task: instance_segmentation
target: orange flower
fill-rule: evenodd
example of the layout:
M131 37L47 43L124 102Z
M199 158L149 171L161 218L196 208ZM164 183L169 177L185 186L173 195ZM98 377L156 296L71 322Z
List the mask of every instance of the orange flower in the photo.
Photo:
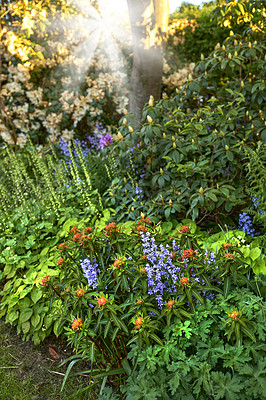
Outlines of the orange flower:
M80 233L76 233L73 237L73 241L75 241L76 242L80 240L82 235Z
M173 300L169 300L167 303L167 307L170 309L172 309L173 305L174 305L174 301Z
M148 218L141 218L138 222L137 220L137 224L140 225L143 223L151 223L152 221Z
M117 259L113 264L113 268L115 269L119 269L120 267L120 263L121 265L122 261L121 259Z
M58 265L60 266L66 261L62 258L60 258L58 261Z
M143 225L139 225L137 228L137 234L140 235L141 230L143 232L147 232L148 229L144 226Z
M225 249L231 246L231 244L229 243L225 243L224 246Z
M105 306L105 305L108 301L109 300L105 297L103 296L98 299L98 303L99 307L104 306Z
M187 226L185 225L181 227L180 230L182 233L190 233L190 228Z
M179 283L181 286L185 286L189 283L189 279L188 278L183 276L183 277L180 278Z
M71 327L73 328L71 329L75 331L79 330L82 325L82 323L81 318L77 318L77 319L73 321Z
M139 272L140 270L140 273L145 274L146 273L146 269L144 268L140 268Z
M87 234L91 232L93 230L89 227L84 227L84 233Z
M75 226L71 228L70 231L72 233L76 234L78 232L78 228L79 227Z
M89 235L83 235L80 237L81 245L85 244L83 243L87 241L91 238L90 237ZM73 239L74 241L74 238Z
M238 316L239 314L240 313L234 310L230 315L231 318L234 319L239 319L237 318Z
M138 299L137 300L137 304L142 304L143 302L144 301L140 298Z
M234 259L235 255L234 257L234 254L230 253L226 253L225 256L227 259Z
M64 244L66 243L63 243L59 244L58 248L60 251L65 249L68 247Z
M80 289L77 289L76 293L78 297L84 297L85 293L85 290L82 288L78 288Z
M115 222L110 223L109 225L107 225L105 229L106 229L106 233L112 234L114 232L118 232L118 230L117 226Z
M139 329L143 324L143 318L142 317L138 317L135 321L136 329Z
M194 253L193 249L190 248L185 250L184 251L182 256L182 260L189 258L192 258L194 254Z
M52 277L48 275L42 278L42 282L41 282L43 286L49 287L48 286L48 282L49 282L51 278Z

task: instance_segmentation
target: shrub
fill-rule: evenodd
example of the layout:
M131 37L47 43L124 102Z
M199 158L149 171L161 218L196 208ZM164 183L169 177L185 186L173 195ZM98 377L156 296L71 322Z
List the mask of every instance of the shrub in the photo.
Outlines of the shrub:
M91 373L95 381L107 377L109 382L118 387L124 380L128 366L126 359L131 343L137 343L140 348L156 343L162 344L162 331L181 320L186 324L194 319L200 304L205 305L208 298L216 299L218 293L231 299L231 292L240 288L254 286L249 258L243 255L250 246L236 239L239 232L230 232L208 244L204 233L200 231L192 221L186 220L174 227L170 222L155 226L149 219L142 217L137 223L131 222L120 224L113 222L106 225L106 220L96 221L94 226L84 227L84 222L72 227L59 245L57 273L49 278L43 277L43 291L58 308L57 314L52 308L50 316L54 320L53 331L58 335L63 332L78 354L72 357L67 376L73 367L78 365L83 361L91 362ZM256 253L257 272L262 272L260 259L264 260L260 250L251 247ZM253 332L247 325L246 334L253 338Z
M246 288L233 290L227 298L219 294L213 302L208 300L205 306L200 305L191 321L179 321L164 330L163 339L163 345L154 344L141 351L135 344L128 356L135 368L122 390L127 400L170 399L252 399L256 400L266 398L263 387L265 379L265 360L263 351L265 339L265 317L263 309L266 304L259 292L255 293ZM264 281L260 281L261 287L265 290Z

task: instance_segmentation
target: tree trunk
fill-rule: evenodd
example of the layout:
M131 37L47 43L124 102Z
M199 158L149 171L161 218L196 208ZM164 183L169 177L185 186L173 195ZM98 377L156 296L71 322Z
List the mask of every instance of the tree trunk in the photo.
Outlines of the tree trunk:
M161 91L161 84L163 69L163 53L168 25L169 15L169 0L128 0L128 5L131 28L132 32L133 48L133 65L131 78L130 111L134 113L136 119L140 122L143 107L148 101L151 94L155 100L160 99Z

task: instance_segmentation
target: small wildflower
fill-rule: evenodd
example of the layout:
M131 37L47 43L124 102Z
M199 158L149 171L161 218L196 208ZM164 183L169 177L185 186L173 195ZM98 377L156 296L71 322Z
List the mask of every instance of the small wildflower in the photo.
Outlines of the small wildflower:
M146 273L146 269L144 268L140 268L139 272L140 270L140 273L145 274Z
M91 232L93 230L89 227L84 227L84 233L87 234Z
M79 330L82 325L82 323L81 318L77 318L77 319L73 321L71 326L73 331L75 331Z
M189 279L188 278L183 276L183 277L180 278L179 283L181 286L185 286L189 283Z
M224 246L225 249L231 246L231 244L229 243L225 243Z
M227 259L234 259L235 255L234 257L234 254L230 253L226 253L225 256Z
M66 293L69 293L70 289L69 291L69 288L66 288L65 292L66 290Z
M182 233L189 233L190 232L190 228L187 226L185 225L181 227L180 230Z
M88 235L82 235L80 238L81 245L85 244L83 243L86 242L90 239L90 236ZM73 239L74 241L74 238Z
M120 267L120 263L121 265L122 261L121 259L117 259L113 264L113 268L115 269L119 269Z
M139 329L143 324L143 318L142 317L138 317L135 321L136 329Z
M151 223L152 221L148 218L146 218L142 217L138 222L137 220L137 224L140 225L144 223Z
M98 299L98 303L99 307L104 306L105 306L105 305L108 301L108 299L106 297L102 296Z
M80 289L77 289L76 293L78 297L84 297L85 293L85 290L82 288L78 288Z
M184 260L188 258L192 258L194 254L194 250L190 248L185 250L184 251L182 255L182 260Z
M73 237L73 239L72 240L76 242L80 240L82 235L80 233L76 233Z
M58 263L59 267L60 266L66 261L62 258L59 258Z
M51 278L52 277L48 275L42 278L42 282L41 282L43 286L49 287L48 286L48 282L49 282Z
M173 305L174 305L174 301L173 300L169 300L167 303L167 305L168 309L172 309Z
M233 319L239 319L237 318L239 314L239 311L238 313L235 309L230 315L230 318Z
M137 234L140 235L140 232L147 232L147 228L145 226L141 225L140 224L137 228Z
M109 225L107 225L105 229L106 229L106 233L112 234L114 232L118 232L117 226L115 222L110 223Z
M71 233L76 234L78 232L78 228L79 227L75 226L71 228L70 231Z
M61 243L60 245L59 243L58 249L61 251L67 248L68 247L64 244L66 243Z
M137 300L137 304L142 304L143 302L144 301L140 298L138 299Z

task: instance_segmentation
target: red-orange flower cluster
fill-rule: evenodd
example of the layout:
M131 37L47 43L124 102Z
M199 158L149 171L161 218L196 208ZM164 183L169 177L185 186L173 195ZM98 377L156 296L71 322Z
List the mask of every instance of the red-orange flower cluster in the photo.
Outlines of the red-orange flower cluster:
M80 239L81 246L85 243L83 242L87 242L90 238L90 236L89 235L85 235L85 234L81 236Z
M135 321L135 325L136 329L139 329L143 324L143 318L142 317L138 317Z
M182 256L182 260L189 258L192 258L193 257L195 253L193 249L189 248L190 249L185 249L183 252Z
M62 258L59 258L58 263L59 267L60 266L66 261Z
M121 259L117 259L113 264L113 268L115 269L119 269L121 265L119 265L123 262L122 261Z
M143 302L144 301L140 298L138 299L137 300L137 304L142 304Z
M84 233L87 234L91 232L93 230L89 227L84 227Z
M85 294L85 290L82 288L78 288L80 289L77 289L76 293L78 297L83 297Z
M152 223L152 221L148 218L144 218L142 217L138 222L137 220L137 224L140 225L144 223L144 224L147 223Z
M239 319L237 318L238 316L239 314L240 313L234 310L230 315L231 318L234 319Z
M106 233L112 234L114 232L118 232L118 230L117 226L115 222L111 222L113 223L108 224L105 229L106 229Z
M140 235L140 232L147 232L148 229L144 226L143 225L139 225L137 228L137 234Z
M146 273L146 269L144 268L140 268L139 272L140 270L140 273L145 274Z
M99 307L104 306L105 306L105 305L108 301L108 299L106 297L102 296L98 299L98 303Z
M49 282L51 278L52 277L48 275L44 277L43 276L41 284L44 286L48 287L48 282Z
M79 227L75 226L70 229L70 233L76 234L78 232L78 228Z
M71 329L75 331L79 330L82 325L82 323L81 318L77 318L77 319L73 321L71 327L73 328Z
M66 243L61 243L60 245L59 243L58 249L61 251L67 248L68 247L64 244Z
M225 243L224 246L225 249L231 246L231 244L229 243Z
M82 235L80 233L76 233L73 237L73 241L75 242L79 241Z
M227 259L234 259L235 255L234 257L234 254L230 253L226 253L225 256Z
M189 283L189 279L188 278L183 276L183 277L180 278L179 283L181 286L185 286Z
M185 225L181 227L180 230L182 233L190 233L190 228L187 226Z
M174 305L174 301L173 300L169 300L167 303L167 305L168 309L172 309L173 305Z

